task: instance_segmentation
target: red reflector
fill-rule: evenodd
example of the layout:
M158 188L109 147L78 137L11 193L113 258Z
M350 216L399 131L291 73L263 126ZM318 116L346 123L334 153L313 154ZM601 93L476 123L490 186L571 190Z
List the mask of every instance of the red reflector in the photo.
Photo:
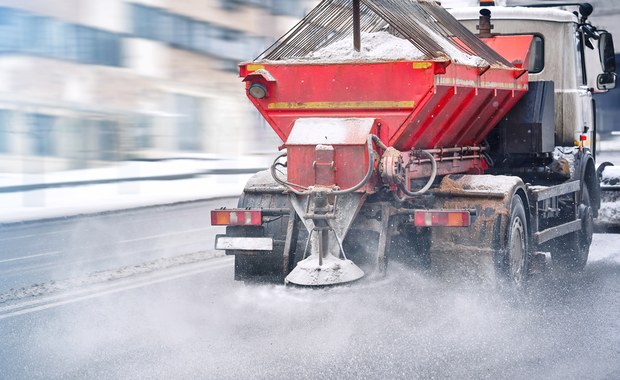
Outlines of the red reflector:
M414 224L419 227L445 226L452 227L466 227L470 225L470 215L469 211L458 211L436 210L428 210L424 211L414 211Z
M211 225L262 225L262 210L250 210L228 209L223 209L219 210L211 210Z
M586 141L587 139L587 135L582 134L581 136L580 134L580 141Z

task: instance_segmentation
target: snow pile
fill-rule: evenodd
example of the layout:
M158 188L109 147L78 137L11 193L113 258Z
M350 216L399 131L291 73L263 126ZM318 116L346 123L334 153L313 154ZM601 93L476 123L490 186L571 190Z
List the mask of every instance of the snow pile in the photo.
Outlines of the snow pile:
M469 193L474 193L478 192L483 193L494 192L507 194L515 186L519 184L520 178L515 176L495 175L471 175L463 176L458 175L446 177L442 183L442 188L459 191L463 190Z
M599 211L599 216L597 222L604 225L616 225L620 224L620 192L616 191L606 191L602 188L601 197L601 207ZM601 184L602 187L608 186L611 187L620 187L620 167L611 166L613 167L605 167L602 173Z
M620 186L620 166L606 166L602 173L601 182L602 185L615 186Z
M325 62L370 61L415 60L430 59L409 41L395 36L385 31L380 31L371 33L361 32L361 47L360 52L355 51L353 45L353 37L350 35L310 54L306 59ZM429 35L442 47L443 51L450 59L456 63L472 66L487 66L488 64L484 59L461 52L445 38L429 30Z
M559 161L563 159L567 161L570 173L571 179L574 175L575 171L575 156L578 152L578 147L565 147L557 146L554 148L553 155L554 159Z
M428 30L428 34L432 37L435 42L439 44L442 48L444 53L448 55L452 61L456 63L470 66L481 67L489 66L488 62L480 57L467 54L461 51L453 45L450 41L443 37L437 34L430 30Z
M425 55L407 40L395 36L385 31L370 33L361 32L361 47L360 52L355 51L353 47L353 39L352 34L346 37L310 54L309 59L334 62L332 61L389 60L415 60L426 59Z
M605 201L605 197L603 194L603 199L601 203L601 206L597 220L597 223L603 225L609 225L614 226L619 224L620 220L620 203L617 197L614 196L615 200L607 202Z

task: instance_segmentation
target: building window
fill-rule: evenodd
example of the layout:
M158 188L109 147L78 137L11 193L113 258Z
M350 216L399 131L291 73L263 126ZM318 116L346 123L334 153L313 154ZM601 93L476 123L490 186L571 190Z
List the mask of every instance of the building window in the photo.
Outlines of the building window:
M253 49L253 44L250 40L265 40L257 36L253 38L241 31L221 26L214 25L202 20L198 20L185 16L168 12L163 9L136 4L130 4L131 8L133 24L133 33L140 38L151 39L172 45L178 48L238 61L250 59L259 53ZM247 2L247 4L254 4L254 2Z
M53 131L53 127L55 119L54 117L48 115L38 114L29 114L28 118L30 133L32 144L32 154L39 156L51 156L55 154L55 148Z
M211 28L209 24L205 22L196 22L192 24L192 48L198 52L207 53L210 51Z
M117 125L114 121L106 120L102 120L98 123L99 131L99 158L102 160L112 161L117 159L119 148L119 138Z
M202 103L200 98L186 95L177 94L175 97L175 113L177 114L176 131L178 138L178 149L185 151L200 151L202 148L202 135L201 131L202 125Z
M136 116L134 128L134 144L135 148L140 149L146 149L152 147L152 128L153 120L151 116L143 115L140 114Z
M153 39L167 43L173 43L175 39L175 19L174 15L164 11L160 11L158 14L154 15L153 21L152 21L155 25L156 30L154 31L154 35Z
M226 10L236 10L245 2L242 0L220 0L221 7Z
M51 44L49 39L50 35L49 27L50 25L50 18L26 14L23 18L23 43L21 47L21 51L39 55L46 55L50 53Z
M265 8L269 6L272 0L220 0L220 6L224 9L231 10L235 10L243 5L248 6L256 6Z
M0 110L0 153L8 153L10 145L10 111L6 110Z
M61 49L59 49L59 54L58 58L76 61L78 61L79 56L78 53L78 30L76 25L64 24L59 32L62 36L63 41Z
M271 13L275 15L280 15L298 17L303 17L304 13L304 10L300 1L282 0L271 0Z
M89 27L73 24L23 11L16 10L9 8L0 8L0 51L11 53L21 53L74 61L90 64L121 66L121 51L120 34Z
M233 73L237 73L239 70L239 62L235 60L220 59L216 61L216 67L220 70L229 72Z
M158 37L156 20L157 20L160 14L160 9L139 4L131 4L131 10L133 26L133 32L139 37L149 39L157 39Z
M176 16L173 20L173 38L171 42L172 44L183 48L187 48L191 47L191 20L187 17L180 16Z

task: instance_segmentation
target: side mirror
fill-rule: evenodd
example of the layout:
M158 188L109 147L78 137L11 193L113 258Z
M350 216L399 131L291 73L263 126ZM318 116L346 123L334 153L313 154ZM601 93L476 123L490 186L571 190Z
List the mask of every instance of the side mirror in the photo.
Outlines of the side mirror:
M611 34L605 31L600 31L600 37L598 42L599 48L600 59L601 63L604 73L615 73L616 69L615 56L615 52L613 43L613 39ZM600 84L600 76L598 81Z
M616 73L612 72L611 73L607 73L599 74L597 78L597 88L600 90L610 90L615 88L616 86Z

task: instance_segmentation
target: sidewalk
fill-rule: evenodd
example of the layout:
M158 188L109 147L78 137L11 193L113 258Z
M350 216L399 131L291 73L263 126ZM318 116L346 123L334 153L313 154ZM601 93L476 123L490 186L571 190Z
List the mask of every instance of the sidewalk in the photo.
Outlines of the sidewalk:
M256 155L230 158L186 158L120 162L104 168L77 170L30 175L22 174L0 173L0 224L63 217L107 211L239 195L248 179L256 172L265 169L271 164L273 157Z

